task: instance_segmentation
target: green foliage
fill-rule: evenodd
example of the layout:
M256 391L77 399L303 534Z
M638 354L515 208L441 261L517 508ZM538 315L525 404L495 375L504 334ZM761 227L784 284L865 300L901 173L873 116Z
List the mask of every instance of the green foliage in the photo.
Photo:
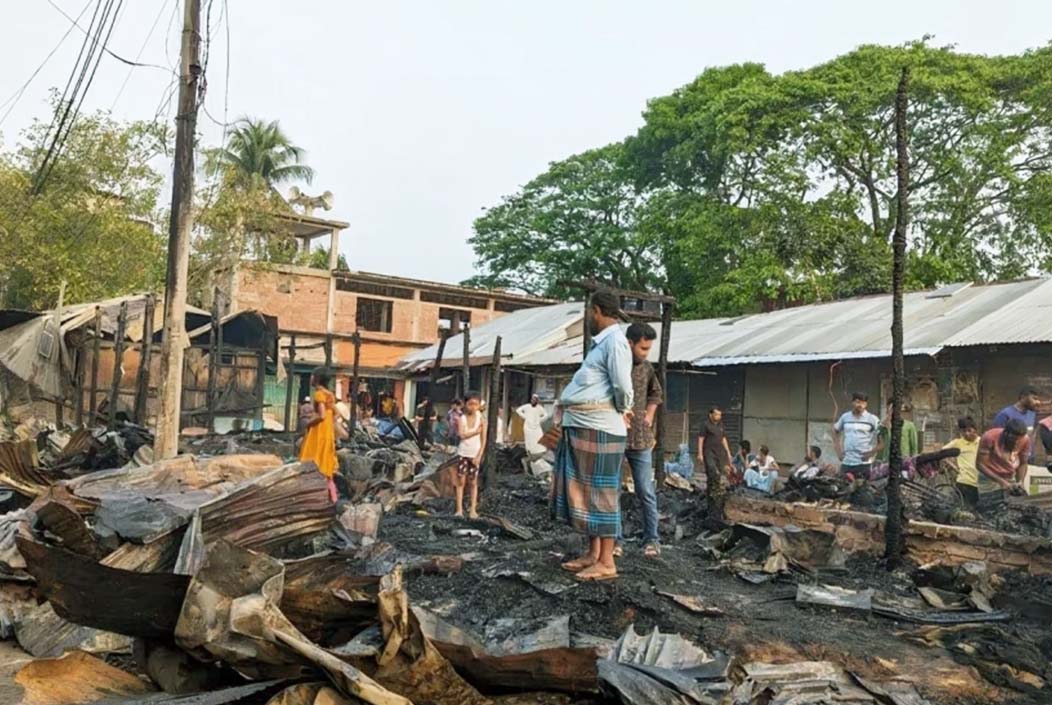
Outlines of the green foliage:
M631 289L646 289L659 285L652 248L638 230L637 217L639 202L622 168L622 149L620 145L610 145L552 164L548 171L530 182L517 194L506 198L476 221L474 235L469 241L475 249L482 273L469 281L468 285L492 288L514 288L538 295L555 296L570 295L558 281L584 276Z
M149 163L165 149L166 135L162 127L146 123L119 124L104 113L80 117L71 131L64 150L39 195L30 196L30 185L42 155L40 147L48 124L38 121L25 131L14 150L0 155L0 304L9 307L41 309L55 306L63 279L67 282L65 303L89 301L145 290L158 290L163 284L165 265L165 238L156 224L165 221L157 207L162 178Z
M294 145L281 129L278 122L244 117L237 121L228 136L226 145L205 151L205 168L207 172L242 185L255 181L273 186L292 181L304 181L310 184L314 175L313 169L303 164L304 150Z
M640 130L623 142L559 162L476 221L472 242L483 274L475 283L510 286L537 293L558 294L557 280L592 276L626 288L666 286L679 298L684 315L724 315L888 290L890 283L890 240L895 218L894 95L901 67L911 66L910 112L912 181L907 286L915 289L953 281L1010 278L1052 268L1052 71L1052 47L1007 57L974 56L917 42L901 47L864 46L815 68L773 76L757 63L712 68L670 95L649 101Z

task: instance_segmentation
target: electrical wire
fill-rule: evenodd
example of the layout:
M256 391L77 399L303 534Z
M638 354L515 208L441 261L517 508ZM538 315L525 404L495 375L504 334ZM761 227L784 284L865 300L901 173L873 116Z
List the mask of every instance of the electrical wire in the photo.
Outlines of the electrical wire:
M164 0L145 38L138 51L135 61L138 62L154 33L168 5L171 0ZM111 112L122 95L133 73L134 68L139 65L137 63L129 67L125 78L115 97L110 109ZM177 78L178 74L170 68L158 67L170 72Z
M114 52L107 47L103 47L103 51L115 59L123 63L132 67L151 68L169 71L167 67L161 66L156 64L142 63L138 61L139 56L133 61L119 55ZM82 32L87 32L78 23L79 18L73 18L52 0L47 0L50 5L64 17L71 22L72 26L78 29Z
M28 87L48 62L63 44L74 28L71 24L56 44L23 84L6 100L0 105L0 109L8 108L0 118L0 126L2 126L18 103ZM84 14L92 3L92 0L87 1L76 18L78 21Z

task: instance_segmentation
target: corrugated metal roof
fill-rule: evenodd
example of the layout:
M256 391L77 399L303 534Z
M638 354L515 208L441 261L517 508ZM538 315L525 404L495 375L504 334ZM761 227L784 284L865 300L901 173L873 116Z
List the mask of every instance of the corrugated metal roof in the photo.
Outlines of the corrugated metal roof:
M745 364L887 357L891 350L890 330L892 311L890 295L876 295L737 317L674 322L670 339L669 362L704 367ZM934 355L945 347L1042 342L1052 341L1052 279L1030 279L996 284L946 287L937 292L925 291L908 293L904 298L904 346L906 355ZM555 366L581 363L581 337L564 335L536 335L562 317L581 322L581 304L566 304L510 314L473 331L471 335L489 343L488 352L492 356L492 337L504 335L503 349L512 366ZM531 312L534 328L518 329L527 322L518 316ZM419 360L434 360L433 349L416 354ZM459 349L451 339L446 351ZM657 360L657 345L651 357ZM473 343L472 356L478 355Z
M472 328L470 332L469 355L471 359L489 360L493 354L496 338L502 337L502 357L517 363L518 359L532 352L552 347L572 336L582 334L583 304L572 302L536 308L524 309L501 316L491 321ZM403 360L402 366L414 369L423 369L432 365L438 350L437 344L409 354ZM463 335L459 334L448 339L444 351L443 367L460 364L463 347Z

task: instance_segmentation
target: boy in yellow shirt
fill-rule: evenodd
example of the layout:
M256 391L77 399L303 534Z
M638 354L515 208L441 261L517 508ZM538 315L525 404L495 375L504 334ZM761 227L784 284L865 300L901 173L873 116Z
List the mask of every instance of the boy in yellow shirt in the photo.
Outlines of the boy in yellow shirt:
M943 447L960 449L960 453L955 460L958 472L956 481L957 487L968 506L973 509L978 503L978 475L976 465L976 460L979 443L979 436L976 424L971 417L963 417L958 419L958 437Z

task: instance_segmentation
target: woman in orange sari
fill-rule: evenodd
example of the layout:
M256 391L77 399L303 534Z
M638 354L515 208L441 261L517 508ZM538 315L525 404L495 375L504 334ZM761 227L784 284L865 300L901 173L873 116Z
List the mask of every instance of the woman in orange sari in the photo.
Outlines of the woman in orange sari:
M301 447L300 461L313 461L328 481L328 490L331 501L335 503L339 499L333 477L338 465L335 444L335 396L328 388L330 377L327 369L319 368L312 374L314 415L307 426L306 434Z

